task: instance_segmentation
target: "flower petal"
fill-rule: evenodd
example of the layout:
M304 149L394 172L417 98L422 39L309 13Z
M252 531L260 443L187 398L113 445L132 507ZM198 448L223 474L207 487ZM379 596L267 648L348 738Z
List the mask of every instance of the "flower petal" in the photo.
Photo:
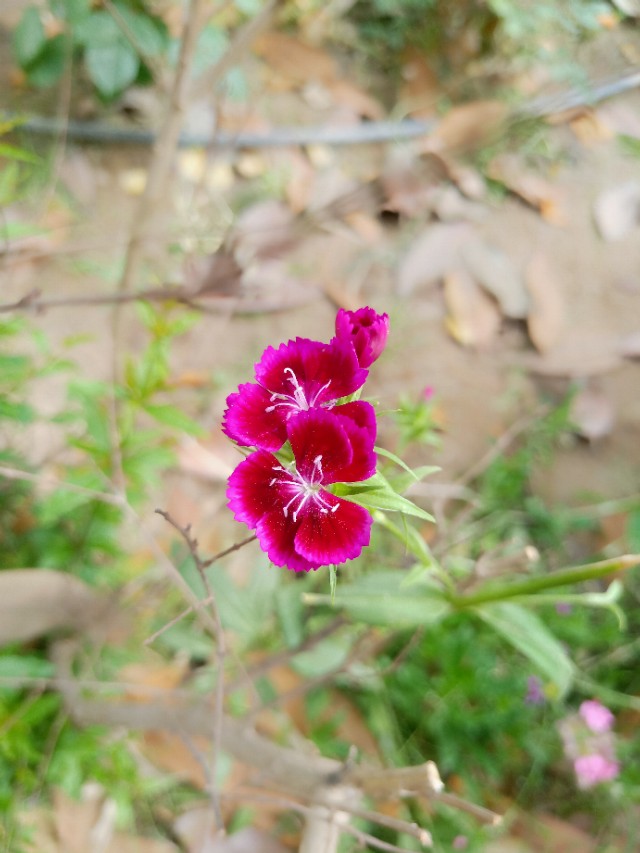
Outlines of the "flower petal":
M258 450L251 454L236 467L230 476L226 493L229 507L233 512L236 520L244 522L251 528L255 528L262 516L273 508L276 491L271 484L280 464L275 456L263 450Z
M225 434L243 446L253 446L273 452L279 450L286 439L286 413L280 409L271 409L271 395L264 388L254 383L247 383L239 386L238 392L231 394L227 399L227 408L224 413L222 429Z
M377 458L374 448L377 428L375 410L368 402L358 401L334 408L332 412L338 419L341 425L347 434L352 448L352 458L349 465L338 468L333 468L331 473L332 479L324 482L356 482L368 479L376 473Z
M302 390L308 406L317 406L350 395L362 386L369 372L360 367L350 342L334 340L329 344L302 338L297 338L281 345L278 349L267 347L259 363L255 365L256 377L259 384L272 393L290 395L295 391L294 378Z
M299 523L294 522L291 517L285 517L280 509L265 514L259 522L256 528L256 533L261 547L267 554L272 563L278 566L283 566L292 571L305 571L316 570L323 563L316 561L309 561L295 550L295 538Z
M339 507L334 512L320 513L311 509L303 512L298 531L295 536L295 551L311 563L320 565L339 564L359 556L363 548L369 544L371 527L373 520L371 515L362 507L344 499L322 492L323 497L330 505Z
M347 467L353 459L353 450L347 433L340 420L334 413L340 406L333 410L315 409L300 413L287 423L287 431L295 459L298 472L309 482L331 483L336 481L333 472ZM318 470L322 471L322 477L318 479Z

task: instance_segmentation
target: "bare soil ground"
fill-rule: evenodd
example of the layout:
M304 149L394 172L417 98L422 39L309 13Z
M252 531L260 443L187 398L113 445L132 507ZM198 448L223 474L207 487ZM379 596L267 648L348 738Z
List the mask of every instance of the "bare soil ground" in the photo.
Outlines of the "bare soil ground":
M443 449L428 453L443 469L441 479L447 482L468 468L517 419L535 410L541 395L559 400L573 382L588 392L586 433L594 421L606 423L596 441L575 443L557 454L552 466L539 473L537 488L551 502L580 502L586 493L603 498L637 492L640 467L639 363L619 357L621 344L640 329L640 224L615 241L603 241L594 224L594 203L604 191L640 178L640 159L630 156L617 141L616 128L640 112L640 93L635 90L582 115L583 125L563 123L545 130L546 146L553 153L537 171L562 201L561 223L551 221L513 193L471 202L456 191L453 214L435 214L427 207L390 225L369 208L356 220L327 223L283 255L292 281L265 268L264 281L259 257L252 266L252 285L245 292L279 310L239 316L213 293L210 313L180 340L175 350L175 375L198 371L217 377L213 403L203 417L215 431L225 398L266 346L296 336L330 337L336 303L350 307L368 303L391 314L393 335L373 379L382 409L394 408L399 392L420 394L426 385L435 388L444 418ZM151 151L145 147L79 146L70 141L53 148L53 173L42 197L6 213L8 218L36 217L48 232L4 256L2 302L11 302L36 287L44 297L88 295L114 288ZM438 270L438 247L414 263L412 285L402 284L402 268L416 239L434 228L469 227L461 243L473 238L501 254L521 277L536 256L542 254L551 270L552 309L559 332L543 353L537 352L527 335L526 321L500 317L490 340L466 347L451 335L451 321L461 323L442 288L442 274L419 274L420 263ZM178 227L173 219L172 237L188 247L190 228L201 237L209 229L211 248L216 249L232 216L226 202L236 185L280 173L290 158L296 168L303 159L298 149L227 153L209 158L209 189L197 189L193 176L198 154L182 152L169 191L167 211L178 209ZM307 149L303 157L313 175L300 192L313 208L384 172L392 145ZM50 308L33 319L56 344L81 333L83 340L73 351L87 377L110 378L110 307ZM162 256L165 267L149 267L152 284L187 276L198 258L175 265ZM141 332L130 305L119 346L129 352L139 346ZM58 378L43 386L41 404L54 410L65 380ZM277 113L293 116L299 95L276 96ZM252 230L254 234L270 227L268 216ZM476 323L475 308L465 322ZM314 116L305 99L304 114ZM45 449L47 436L37 436Z

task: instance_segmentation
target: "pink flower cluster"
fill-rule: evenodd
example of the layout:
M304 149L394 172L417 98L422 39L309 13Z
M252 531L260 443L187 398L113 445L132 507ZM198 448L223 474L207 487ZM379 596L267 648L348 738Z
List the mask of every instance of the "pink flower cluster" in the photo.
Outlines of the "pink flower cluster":
M611 781L619 775L620 767L615 757L615 742L611 729L615 718L610 710L596 700L587 700L580 705L579 712L561 721L558 725L566 756L572 761L579 789L588 789L598 784Z
M222 431L241 446L255 448L231 474L226 495L235 518L255 530L260 545L274 564L296 571L306 571L356 558L369 542L372 517L366 509L331 492L331 484L360 482L370 478L376 471L375 441L377 428L374 408L367 402L348 399L363 387L370 367L386 346L390 318L367 307L354 311L338 311L335 337L328 343L299 338L266 350L255 367L255 381L240 385L238 391L228 396Z

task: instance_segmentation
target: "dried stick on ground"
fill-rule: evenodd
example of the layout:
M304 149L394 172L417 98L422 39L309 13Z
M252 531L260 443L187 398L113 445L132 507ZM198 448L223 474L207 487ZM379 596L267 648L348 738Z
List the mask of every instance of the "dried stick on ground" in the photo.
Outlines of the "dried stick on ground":
M441 790L435 766L430 762L417 766L389 770L341 763L318 754L311 743L308 750L295 749L272 742L241 720L223 715L221 741L226 752L240 762L256 770L261 784L271 790L280 790L291 796L336 808L336 803L327 802L326 790L336 786L348 786L373 799L382 800L414 796L462 810L484 823L495 824L501 822L498 815ZM59 680L58 684L69 713L79 725L121 726L135 730L168 730L183 735L211 735L212 704L196 696L188 700L172 691L166 691L166 698L144 703L124 700L105 702L104 697L97 699L87 698L84 684L73 679L71 666L76 647L74 641L57 642L51 649Z

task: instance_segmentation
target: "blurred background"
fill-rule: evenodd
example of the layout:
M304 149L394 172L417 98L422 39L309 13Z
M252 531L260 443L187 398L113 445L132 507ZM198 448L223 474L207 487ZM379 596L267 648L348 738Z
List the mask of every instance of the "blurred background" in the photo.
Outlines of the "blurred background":
M640 819L638 574L616 558L640 552L640 6L637 0L452 0L184 0L15 0L0 7L0 807L6 813L0 841L8 851L210 851L216 853L355 850L636 851ZM250 534L226 507L226 479L242 457L219 429L227 395L249 380L264 349L298 336L329 341L337 311L366 305L390 314L390 339L365 388L378 410L378 444L413 468L439 468L402 486L436 522L395 517L396 535L377 517L371 548L338 571L335 603L325 569L304 577L270 566L255 542L232 548ZM296 796L261 757L252 766L222 714L271 742L307 755L381 771L385 796L352 782L363 797L338 841L309 836L314 796ZM454 597L606 559L612 566L544 600L519 601L522 611L475 610ZM406 797L383 770L420 765L433 760L446 786L442 797L430 783ZM417 565L427 577L423 612L408 614L412 591L401 583ZM442 577L455 593L441 614L429 597ZM207 709L211 728L191 718L189 708ZM381 456L381 470L398 473L398 465Z

